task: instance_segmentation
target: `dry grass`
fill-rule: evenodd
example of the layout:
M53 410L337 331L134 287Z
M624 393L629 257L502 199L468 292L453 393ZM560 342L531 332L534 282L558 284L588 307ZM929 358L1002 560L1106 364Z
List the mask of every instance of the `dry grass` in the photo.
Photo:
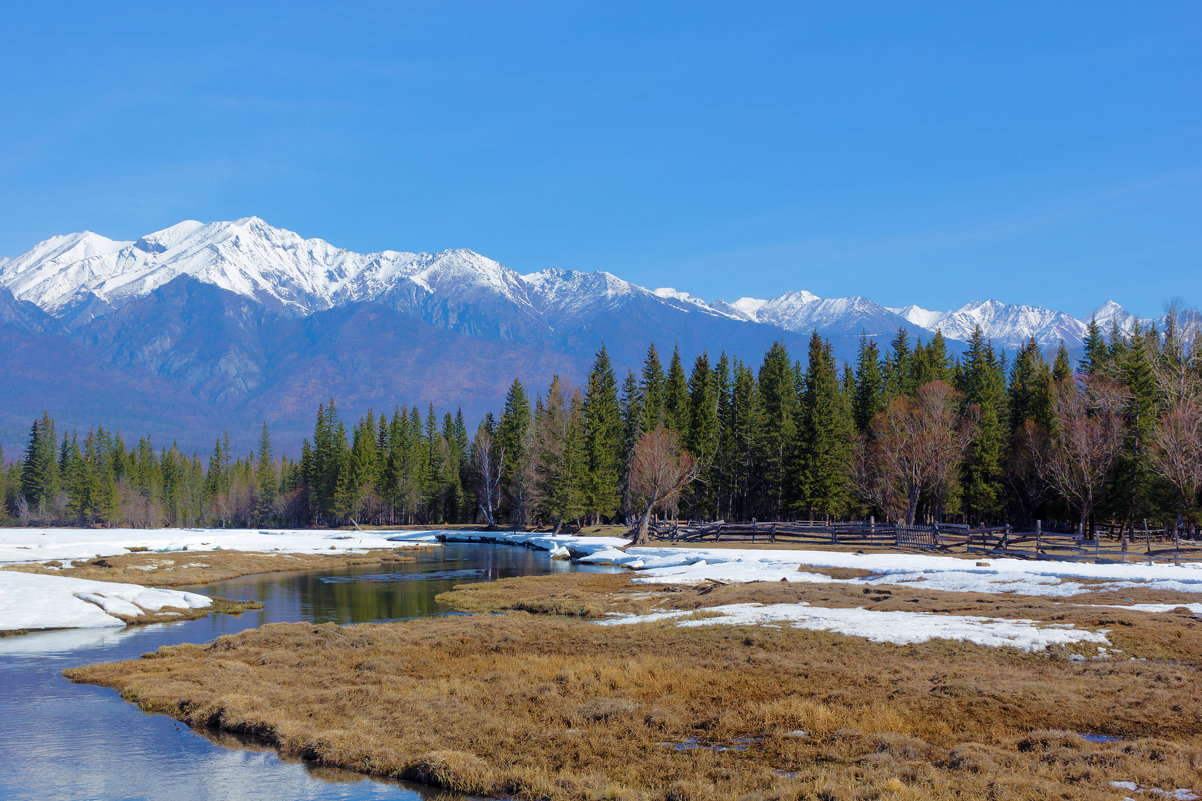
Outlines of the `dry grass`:
M1202 766L1202 707L1195 690L1202 653L1202 627L1193 617L1088 609L1035 598L978 596L887 588L770 584L681 588L630 584L629 575L570 574L465 586L440 597L462 608L537 610L357 626L281 624L218 639L211 646L170 646L139 660L70 670L72 680L117 687L131 701L190 723L249 735L320 763L482 794L533 799L825 799L1020 799L1121 798L1109 781L1122 780L1168 789L1196 786ZM1060 654L1031 654L944 641L902 647L793 628L719 626L684 629L666 623L600 628L583 619L611 612L786 600L1028 617L1110 628L1123 659L1074 663ZM1089 743L1072 732L1103 733L1123 738L1108 744ZM701 747L679 750L664 744L693 743Z
M74 560L69 567L55 561L38 564L6 565L2 569L120 583L149 584L160 587L192 586L251 575L275 572L334 568L348 566L415 561L412 557L388 548L356 553L310 554L260 553L227 550L156 553L143 550L89 560Z

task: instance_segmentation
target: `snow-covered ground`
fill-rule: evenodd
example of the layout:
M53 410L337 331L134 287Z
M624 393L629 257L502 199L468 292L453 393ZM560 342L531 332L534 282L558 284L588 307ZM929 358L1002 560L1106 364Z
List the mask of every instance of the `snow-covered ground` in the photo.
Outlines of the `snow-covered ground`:
M0 564L57 560L66 562L124 553L131 548L143 548L154 551L209 550L233 550L251 552L320 553L393 548L433 541L433 535L426 532L417 533L414 538L397 541L390 540L397 532L373 531L219 529L81 529L59 528L0 528Z
M130 529L0 528L0 564L82 560L125 553L134 548L165 552L215 550L231 550L251 552L322 553L394 548L422 544L434 538L425 532L407 541L389 541L396 532L355 532L302 530ZM208 606L212 601L204 595L110 582L88 581L62 576L42 575L0 570L0 631L102 627L126 625L117 615L135 619L164 607L195 608Z
M62 576L52 576L0 570L0 631L16 631L27 629L92 628L124 626L127 622L118 617L137 619L165 608L195 609L209 606L213 602L207 596L182 591L149 588L139 585L85 580Z
M175 529L10 529L0 529L0 564L86 559L123 553L135 548L159 552L220 549L252 552L325 553L435 544L440 534L455 542L498 542L536 548L589 563L612 563L639 571L636 581L670 583L778 581L872 585L895 584L935 590L1067 597L1097 589L1143 588L1202 593L1202 565L1096 564L992 559L977 562L947 556L795 550L703 549L664 547L627 548L623 538L492 532ZM131 585L88 582L111 589L93 599L86 590L55 583L74 579L0 571L0 630L120 624L106 610L137 616L125 602L151 609L180 603L160 603L162 591ZM944 623L911 613L912 618L891 618L884 626L904 629L907 636L948 626L968 626L957 639L1034 637L1033 642L1046 635L1002 633L1020 622L988 623ZM825 609L789 604L792 623L838 631L876 624L873 615L903 615L857 610L868 618L847 618L857 611ZM862 578L837 579L804 568L861 568L869 573ZM1143 604L1124 607L1144 611L1166 611L1178 605ZM1202 612L1202 605L1187 604L1194 613ZM770 613L759 610L757 620Z
M701 549L662 547L637 547L621 551L614 549L599 550L581 559L585 562L618 564L640 571L639 581L663 583L695 583L708 580L731 582L779 581L823 583L896 584L934 590L993 593L1006 592L1064 598L1092 590L1142 588L1202 593L1202 563L1176 565L1104 564L984 558L981 562L946 556L891 553L859 554L852 552L797 550ZM870 572L863 578L837 579L802 568L857 568ZM1086 586L1080 579L1104 582Z
M703 608L617 617L599 622L600 625L622 625L692 617L699 614L715 616L681 620L676 625L687 627L715 625L785 625L810 630L823 630L885 643L907 644L920 643L936 638L957 640L993 647L1009 646L1028 651L1038 651L1057 644L1064 645L1082 642L1098 644L1100 649L1110 645L1105 631L1090 631L1059 624L1042 624L1037 621L899 611L877 611L858 608L832 608L812 606L806 603L788 603L768 604L744 603Z

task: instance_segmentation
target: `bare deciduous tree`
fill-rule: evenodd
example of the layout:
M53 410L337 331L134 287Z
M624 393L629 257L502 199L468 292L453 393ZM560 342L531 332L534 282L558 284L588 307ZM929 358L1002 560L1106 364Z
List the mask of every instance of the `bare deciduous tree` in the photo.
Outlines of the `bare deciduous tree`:
M478 429L473 443L472 458L475 473L478 505L490 528L495 526L494 511L499 503L500 483L505 458L504 449L497 444L493 435L486 426L482 425Z
M1058 383L1053 394L1053 417L1055 429L1045 466L1045 475L1050 482L1079 514L1079 531L1083 535L1096 502L1097 493L1111 472L1125 435L1123 411L1129 400L1129 393L1122 385L1099 376L1081 376Z
M1163 405L1171 408L1181 401L1190 398L1195 398L1202 394L1202 317L1197 310L1188 310L1180 300L1174 300L1167 306L1165 318L1165 332L1159 357L1154 360L1157 386Z
M1030 522L1040 505L1049 494L1049 486L1046 476L1046 463L1049 446L1049 438L1046 429L1028 418L1016 430L1007 456L1005 476L1014 502L1017 519Z
M1194 504L1202 484L1202 397L1184 397L1160 416L1150 451L1150 465L1154 472L1166 479L1176 490L1180 513L1185 515Z
M635 446L629 478L631 497L640 500L646 504L640 519L639 527L633 544L644 544L647 539L650 518L655 508L668 506L676 500L683 488L697 476L699 467L688 452L680 449L676 433L660 427L643 435Z
M924 492L930 492L934 501L936 518L941 516L943 503L975 429L975 410L970 408L967 414L960 414L960 394L941 380L922 385L914 398L903 397L893 400L872 421L874 437L871 458L878 481L888 484L888 490L876 489L878 496L892 500L893 506L885 508L894 518L903 518L906 525L914 525L919 501Z

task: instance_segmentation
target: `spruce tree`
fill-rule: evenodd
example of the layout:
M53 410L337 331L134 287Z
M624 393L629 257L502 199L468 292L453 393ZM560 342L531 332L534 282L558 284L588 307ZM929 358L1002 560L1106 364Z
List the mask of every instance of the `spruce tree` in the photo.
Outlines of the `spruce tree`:
M697 517L710 517L716 509L716 477L715 460L720 444L719 393L717 376L710 366L708 356L704 353L695 360L689 383L689 413L688 436L684 441L684 446L699 467L698 478L690 487L687 496Z
M20 483L22 495L30 512L41 516L52 505L60 487L59 469L55 454L56 438L54 422L47 411L40 418L36 419L31 427L29 442L22 463Z
M644 431L652 431L665 424L664 405L665 386L666 381L655 344L653 342L649 347L643 364L640 391L643 416L642 427Z
M756 450L758 467L759 509L766 518L779 520L786 511L789 486L789 455L795 452L797 392L795 371L784 344L778 341L766 353L758 375L758 388L760 419Z
M1067 348L1063 340L1061 340L1059 346L1054 362L1052 370L1052 376L1054 383L1058 384L1072 378L1072 367Z
M852 424L850 412L839 384L835 363L830 345L815 332L811 336L809 347L809 361L804 381L799 418L800 422L798 441L801 486L796 511L807 512L812 520L816 514L829 518L845 515L850 504Z
M277 495L278 479L275 472L270 434L265 420L262 424L259 440L255 475L257 495L255 514L256 525L262 526L270 523L274 514L274 506Z
M855 385L856 387L853 405L853 416L856 427L864 434L870 433L872 418L884 409L886 388L877 344L866 336L861 336L857 359Z
M586 513L595 521L615 516L621 501L622 445L623 426L618 396L616 380L604 343L597 353L589 378L582 408L586 458L586 476L584 482L584 505Z
M689 389L678 348L674 348L664 387L664 427L677 432L680 443L689 440L690 409Z
M1159 420L1160 406L1154 365L1158 359L1158 336L1148 337L1137 322L1129 341L1117 333L1118 347L1112 349L1113 371L1129 393L1129 400L1124 411L1126 426L1126 437L1117 458L1109 493L1110 501L1100 510L1110 512L1115 518L1127 523L1154 515L1158 482L1150 464L1149 457Z
M1008 392L1009 396L1009 432L1013 435L1028 418L1047 432L1051 427L1052 373L1043 357L1035 340L1031 338L1019 351L1012 368Z
M1083 354L1080 365L1080 371L1086 375L1101 376L1106 374L1109 361L1109 350L1104 339L1100 327L1094 318L1088 325L1083 344Z
M621 447L620 488L623 488L622 509L629 512L630 508L624 489L629 486L629 473L636 443L644 432L643 423L645 417L642 402L642 393L634 373L629 369L622 385L620 403L622 424Z
M912 395L916 388L913 383L913 371L911 365L913 357L909 340L909 334L904 327L899 327L890 344L890 351L885 363L884 377L885 381L885 398L889 400L906 395Z
M510 519L516 521L524 520L527 490L524 467L529 459L526 451L532 416L529 399L520 381L515 379L508 392L503 412L497 430L498 445L504 456L501 474L501 490L505 509Z
M1002 364L991 345L977 325L969 342L969 347L961 364L958 389L964 394L964 404L976 407L978 420L975 432L962 465L962 483L965 511L971 520L978 521L997 516L1001 512L1002 494L1002 470L1004 402L1005 383Z
M759 394L755 377L751 369L741 362L737 362L734 371L729 428L731 440L731 477L732 487L731 512L739 519L751 519L756 513L753 503L753 493L756 488L756 457L761 438L762 417Z

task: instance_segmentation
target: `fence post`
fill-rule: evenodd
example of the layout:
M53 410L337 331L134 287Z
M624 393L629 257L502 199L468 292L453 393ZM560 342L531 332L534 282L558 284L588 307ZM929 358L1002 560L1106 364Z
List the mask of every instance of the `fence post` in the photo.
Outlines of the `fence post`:
M1173 536L1174 550L1174 563L1176 566L1180 566L1180 551L1179 530L1175 528Z
M1042 522L1039 518L1035 522L1035 529L1036 549L1037 559L1041 551L1041 544Z

